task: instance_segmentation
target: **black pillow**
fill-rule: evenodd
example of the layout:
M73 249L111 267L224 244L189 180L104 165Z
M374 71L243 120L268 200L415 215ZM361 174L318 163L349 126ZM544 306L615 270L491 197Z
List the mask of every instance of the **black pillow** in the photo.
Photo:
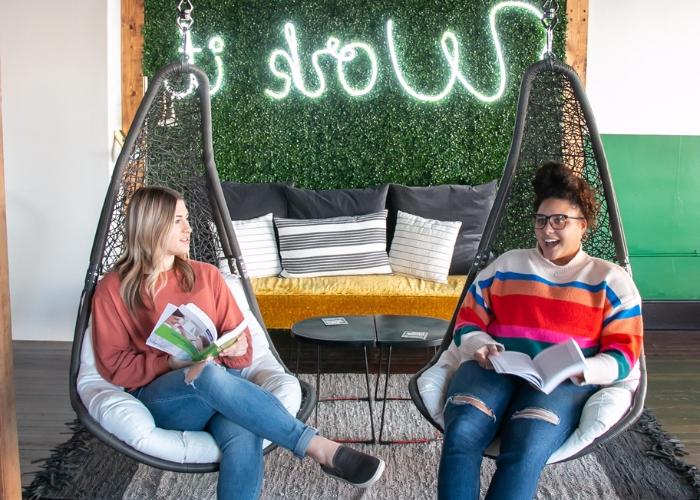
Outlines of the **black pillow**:
M361 215L379 212L385 209L388 188L388 184L368 188L350 189L311 190L289 187L285 189L287 198L289 218L316 219L343 216Z
M393 235L398 210L425 218L447 221L462 221L451 263L449 274L466 274L477 251L479 242L496 195L496 180L478 186L458 185L443 185L424 187L411 187L394 184L390 186L387 203L389 211L387 224L389 243Z
M276 217L287 217L287 203L284 189L286 184L280 183L245 184L225 181L221 183L224 196L232 220L247 220L271 213Z

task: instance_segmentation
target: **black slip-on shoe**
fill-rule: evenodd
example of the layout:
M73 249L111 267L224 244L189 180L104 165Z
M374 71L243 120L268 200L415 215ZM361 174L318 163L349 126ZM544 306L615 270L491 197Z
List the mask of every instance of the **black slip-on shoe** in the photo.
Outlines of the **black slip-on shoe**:
M381 476L385 468L384 461L371 455L356 450L342 444L335 453L332 466L320 465L323 472L338 479L360 488L367 488L376 482Z

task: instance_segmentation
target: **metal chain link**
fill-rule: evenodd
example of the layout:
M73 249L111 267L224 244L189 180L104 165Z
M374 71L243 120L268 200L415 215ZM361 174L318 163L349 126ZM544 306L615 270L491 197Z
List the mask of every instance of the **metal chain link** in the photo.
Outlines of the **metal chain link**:
M553 57L553 31L558 22L558 18L557 16L559 8L557 0L546 0L543 4L543 12L542 23L547 33L547 39L546 54Z
M191 14L193 10L193 6L190 0L181 0L177 7L178 15L177 20L177 24L179 28L183 33L191 28L193 21Z
M194 21L191 14L194 8L190 0L181 0L177 7L178 15L176 21L182 35L182 59L183 63L188 62L187 57L188 41L191 34L189 33Z

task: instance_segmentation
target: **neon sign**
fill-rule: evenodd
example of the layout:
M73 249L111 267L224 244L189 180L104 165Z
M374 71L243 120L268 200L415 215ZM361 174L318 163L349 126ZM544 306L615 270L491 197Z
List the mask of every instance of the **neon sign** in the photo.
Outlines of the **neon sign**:
M378 74L377 58L373 49L365 43L354 42L341 46L338 38L329 37L325 47L312 53L311 62L318 81L317 89L309 89L304 81L301 68L296 30L292 23L285 23L284 32L288 50L276 49L269 55L268 66L272 74L282 82L281 88L276 90L266 89L265 94L274 99L285 99L292 90L292 86L303 95L310 98L319 98L326 92L326 78L319 64L319 57L328 56L335 59L338 79L345 92L352 96L362 96L371 92L377 80ZM420 101L433 102L443 100L453 89L458 81L466 91L482 102L492 103L502 97L506 87L506 71L502 47L496 27L496 17L499 12L508 8L524 9L538 19L542 19L542 12L535 7L525 2L513 0L499 3L489 11L489 24L499 70L499 81L497 90L490 95L476 89L460 70L460 57L459 42L456 35L450 31L446 31L441 38L440 47L450 69L450 76L442 91L432 95L419 92L409 84L400 65L394 40L394 25L392 20L387 20L386 33L391 62L396 79L405 92ZM364 86L358 89L350 85L345 76L345 65L352 63L362 53L370 62L370 75ZM546 41L543 37L543 47L540 57L544 55L546 48ZM282 69L279 64L280 59L286 64Z
M221 36L212 36L208 42L208 47L214 58L217 71L214 85L210 85L210 95L214 95L221 88L223 81L223 62L220 55L223 51L224 47L224 42ZM185 55L186 63L195 64L195 55L202 52L202 48L193 46L191 36L191 32L188 30L184 32L184 47L179 47L178 52ZM196 88L198 84L194 75L190 75L190 81L187 89L182 91L177 91L173 89L167 81L163 82L174 98L181 99L191 94Z
M263 93L275 100L285 99L294 90L309 98L316 99L323 96L327 90L326 77L319 61L322 57L334 59L338 81L343 90L350 96L359 97L369 94L377 82L379 70L376 53L370 45L356 41L342 45L337 37L329 37L324 48L312 52L311 63L318 83L316 88L309 88L304 79L299 51L299 43L295 26L289 22L284 25L284 33L287 49L276 49L271 52L267 67L280 84L276 89L266 88ZM505 92L507 75L501 42L496 27L496 17L502 10L511 8L522 9L541 20L543 14L539 9L523 1L507 0L497 4L489 11L489 25L498 67L498 86L491 94L478 90L463 73L460 67L460 45L456 34L451 31L445 31L440 40L440 49L451 73L442 91L435 94L427 94L415 89L409 82L400 63L395 42L393 19L386 22L386 35L392 69L397 82L406 93L419 101L436 102L446 98L453 90L457 82L470 94L480 101L488 103L498 100ZM210 91L213 96L221 87L223 82L223 63L220 55L224 48L224 40L219 36L212 36L208 42L208 47L214 58L217 74ZM358 86L350 83L346 75L346 67L364 59L369 63L369 73L364 83ZM202 53L202 48L193 46L190 30L184 32L184 48L178 50L184 54L188 63L195 64L195 55ZM168 88L176 98L183 98L191 94L197 86L196 78L191 75L188 88L182 91L173 90L166 81ZM546 52L546 40L543 35L543 46L540 57Z
M291 23L286 23L284 27L285 37L290 53L278 48L271 53L268 63L269 68L273 75L284 81L284 85L281 91L277 92L269 89L265 90L266 95L275 99L282 99L288 96L293 82L296 89L304 95L311 98L317 98L324 94L326 89L325 77L318 61L320 56L325 55L335 58L338 76L341 85L348 94L354 96L361 96L370 92L376 83L378 72L377 58L373 50L369 45L358 42L351 43L340 47L340 41L334 37L329 38L324 49L317 50L311 55L312 64L319 82L317 90L307 90L301 71L301 64L298 51L298 44L295 26ZM358 51L362 51L369 60L371 68L371 74L368 82L364 87L359 89L351 86L346 79L344 66L354 60L358 55ZM291 75L279 69L276 64L278 58L284 59L291 71Z

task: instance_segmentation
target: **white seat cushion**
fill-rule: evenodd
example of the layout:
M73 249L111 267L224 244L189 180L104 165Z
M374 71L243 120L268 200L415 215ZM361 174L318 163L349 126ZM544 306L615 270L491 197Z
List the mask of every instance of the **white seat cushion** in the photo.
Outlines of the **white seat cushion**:
M559 462L575 454L603 434L622 418L629 410L632 403L632 396L638 385L640 376L639 364L637 363L627 378L612 385L603 387L591 396L584 406L578 427L559 449L553 453L547 463ZM454 351L448 349L444 351L437 362L423 373L417 381L418 389L424 404L432 418L444 428L443 412L445 401L445 394L454 372L459 365L461 361L457 359ZM495 456L498 452L497 443L493 443L486 452Z
M148 409L137 399L120 387L108 382L96 371L90 324L84 335L81 356L81 364L77 380L77 390L90 415L107 431L137 450L154 457L180 463L210 463L220 461L220 451L211 435L204 431L183 431L167 430L157 427ZM298 380L287 372L270 350L266 334L249 308L239 279L229 274L224 278L248 322L253 342L253 363L242 371L242 375L275 395L292 415L296 415L301 405L302 394ZM265 441L263 447L270 443Z

